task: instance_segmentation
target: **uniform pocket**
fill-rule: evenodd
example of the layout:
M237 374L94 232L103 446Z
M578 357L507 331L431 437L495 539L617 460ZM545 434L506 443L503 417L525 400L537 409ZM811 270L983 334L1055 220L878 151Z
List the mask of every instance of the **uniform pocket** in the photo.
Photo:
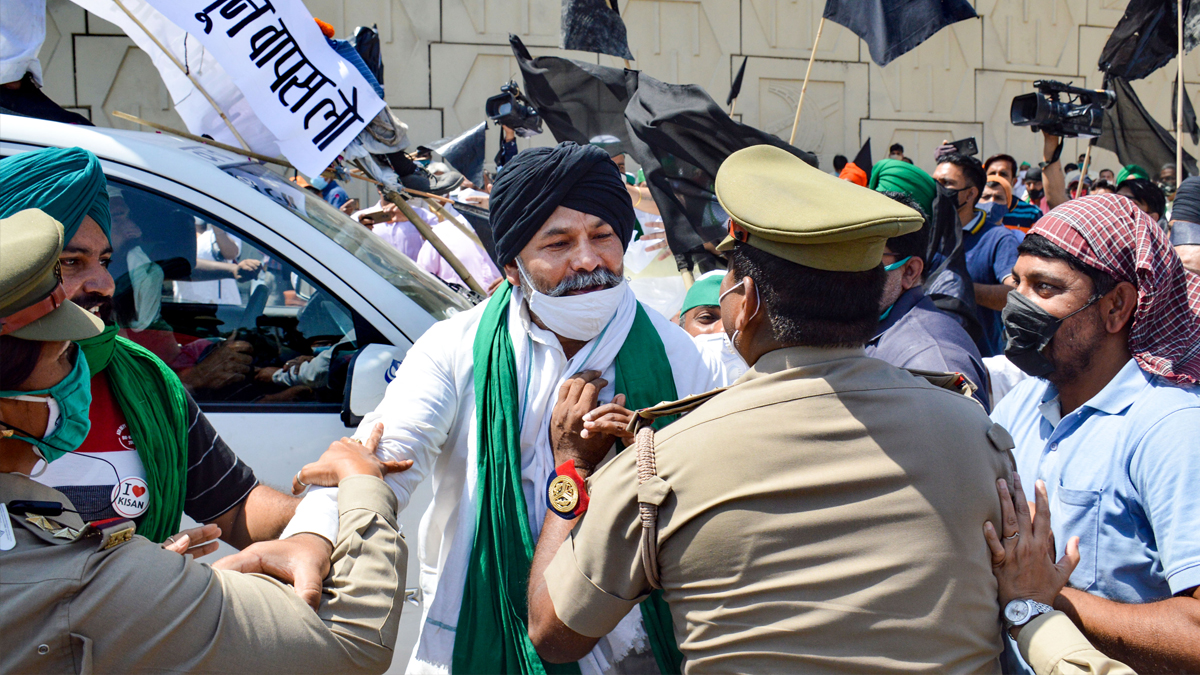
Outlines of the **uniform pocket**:
M1051 518L1056 540L1057 556L1062 557L1067 542L1071 536L1079 536L1080 561L1070 579L1069 586L1081 590L1087 590L1096 583L1097 570L1101 491L1070 489L1060 485L1056 491L1050 507Z

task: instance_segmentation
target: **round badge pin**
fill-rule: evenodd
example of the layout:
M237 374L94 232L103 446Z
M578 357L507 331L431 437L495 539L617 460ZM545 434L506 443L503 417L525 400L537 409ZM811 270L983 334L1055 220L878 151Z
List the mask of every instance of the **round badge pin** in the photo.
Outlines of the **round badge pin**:
M113 509L118 515L129 518L135 518L145 513L148 509L149 497L148 483L140 477L125 477L114 487L111 499Z

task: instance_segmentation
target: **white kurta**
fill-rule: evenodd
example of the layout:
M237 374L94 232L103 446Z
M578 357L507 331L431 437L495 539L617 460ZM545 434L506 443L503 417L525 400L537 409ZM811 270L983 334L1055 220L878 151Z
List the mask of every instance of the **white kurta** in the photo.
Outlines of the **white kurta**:
M413 468L386 478L397 494L401 510L406 507L413 492L426 476L433 475L433 501L423 517L417 539L424 615L417 646L408 667L409 673L450 671L455 633L475 530L477 467L477 421L474 387L473 344L486 305L482 305L431 327L409 351L378 408L365 417L355 436L362 439L377 422L386 425L378 453L386 459L412 459ZM568 361L555 335L534 325L518 288L513 290L508 319L520 381L521 413L522 484L533 536L538 537L546 510L544 487L553 468L553 458L547 441L549 418L561 379L585 369L599 369L609 384L601 393L601 401L610 401L614 395L614 345L604 345L604 335L583 347L576 356ZM705 392L717 386L724 369L701 351L686 332L654 311L646 312L664 344L679 397ZM313 532L336 541L338 511L335 489L318 489L305 498L281 538L300 532ZM603 640L581 664L585 674L609 670L608 656L621 657L629 651L630 633L641 634L640 618L635 610L614 634L612 645Z

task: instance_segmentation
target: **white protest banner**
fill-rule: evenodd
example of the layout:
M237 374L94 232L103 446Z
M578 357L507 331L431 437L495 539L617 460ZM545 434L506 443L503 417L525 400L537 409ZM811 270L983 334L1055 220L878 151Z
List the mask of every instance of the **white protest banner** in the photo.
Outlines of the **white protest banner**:
M236 129L251 151L276 158L281 154L276 138L259 120L242 94L213 55L196 39L175 25L144 0L120 0L129 15L111 0L73 0L77 4L93 14L118 26L149 56L160 74L178 113L191 134L210 137L219 142L236 147L241 145L225 123L216 108L197 90L197 83L211 96ZM138 25L139 21L187 70L187 75Z
M331 48L301 0L147 0L154 8L201 43L216 58L265 127L274 135L284 156L303 173L313 176L325 169L385 105L361 74Z

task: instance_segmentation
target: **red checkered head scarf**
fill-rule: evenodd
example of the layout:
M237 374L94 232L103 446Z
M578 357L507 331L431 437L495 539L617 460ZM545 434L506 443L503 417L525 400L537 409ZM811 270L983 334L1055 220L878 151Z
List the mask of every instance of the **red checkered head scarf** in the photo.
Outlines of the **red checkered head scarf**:
M1119 281L1128 281L1136 286L1138 295L1129 338L1129 348L1141 368L1179 385L1195 384L1200 378L1200 276L1186 271L1162 229L1130 199L1113 194L1087 196L1066 202L1039 219L1029 234L1039 234L1085 263L1108 274Z

